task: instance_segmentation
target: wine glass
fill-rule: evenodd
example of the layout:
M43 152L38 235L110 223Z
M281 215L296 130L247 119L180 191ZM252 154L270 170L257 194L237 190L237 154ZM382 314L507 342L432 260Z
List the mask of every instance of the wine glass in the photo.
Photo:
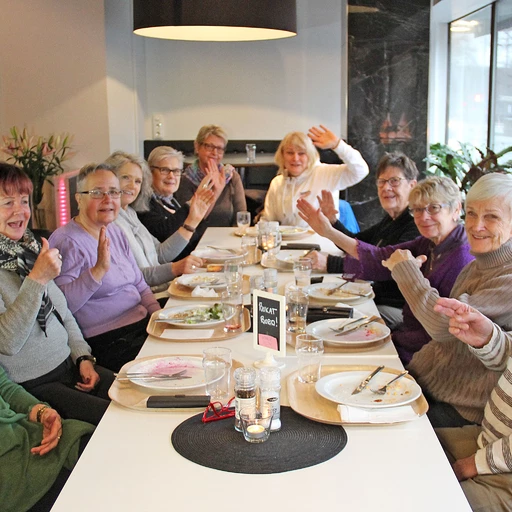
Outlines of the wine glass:
M238 211L237 214L237 225L241 234L244 235L248 227L250 226L251 222L251 215L249 211Z

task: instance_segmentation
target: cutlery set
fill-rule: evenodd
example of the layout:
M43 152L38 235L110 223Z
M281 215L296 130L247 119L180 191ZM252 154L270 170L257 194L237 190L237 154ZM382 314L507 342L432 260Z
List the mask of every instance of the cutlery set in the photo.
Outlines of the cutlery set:
M144 372L128 372L124 374L115 373L114 375L117 381L125 381L134 379L149 380L179 380L192 378L189 376L185 376L186 369L179 372L174 373L170 374L159 374Z
M385 369L383 365L378 367L366 377L362 381L354 390L351 394L357 394L367 388L370 382L376 374L377 375L381 370ZM408 374L407 370L394 377L384 385L376 390L369 388L371 392L376 394L383 395L387 392L389 386L394 383Z

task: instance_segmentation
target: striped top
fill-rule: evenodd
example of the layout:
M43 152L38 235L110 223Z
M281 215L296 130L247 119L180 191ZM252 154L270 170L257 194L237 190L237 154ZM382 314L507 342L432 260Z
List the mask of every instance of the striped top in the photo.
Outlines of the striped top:
M485 407L481 433L478 438L479 449L476 453L475 460L478 474L512 473L512 345L512 333L503 331L495 324L493 335L490 342L482 348L478 349L468 347L470 351L478 357L487 368L494 371L503 371L503 372Z

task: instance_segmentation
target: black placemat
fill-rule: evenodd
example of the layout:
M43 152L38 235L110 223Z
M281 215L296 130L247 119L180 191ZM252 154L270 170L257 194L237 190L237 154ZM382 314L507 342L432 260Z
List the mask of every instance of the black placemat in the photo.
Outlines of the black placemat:
M189 460L203 466L228 472L252 474L267 474L285 472L312 466L328 460L342 451L347 442L347 435L343 427L314 422L297 414L290 407L281 407L282 429L277 432L272 432L268 440L262 443L250 443L245 441L242 433L235 431L233 418L207 423L201 423L202 414L195 415L179 425L172 434L171 442L178 453Z

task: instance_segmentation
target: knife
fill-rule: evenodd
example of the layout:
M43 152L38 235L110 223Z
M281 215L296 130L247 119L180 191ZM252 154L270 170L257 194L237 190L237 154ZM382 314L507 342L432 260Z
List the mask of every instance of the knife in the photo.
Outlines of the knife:
M364 390L368 385L373 377L382 370L384 369L384 365L382 365L378 367L363 380L354 390L351 394L353 394L351 395L357 394Z
M364 319L359 322L354 322L354 324L350 325L345 328L340 332L334 335L337 336L341 336L351 332L359 329L364 326L374 322L379 318L374 316L367 319Z

